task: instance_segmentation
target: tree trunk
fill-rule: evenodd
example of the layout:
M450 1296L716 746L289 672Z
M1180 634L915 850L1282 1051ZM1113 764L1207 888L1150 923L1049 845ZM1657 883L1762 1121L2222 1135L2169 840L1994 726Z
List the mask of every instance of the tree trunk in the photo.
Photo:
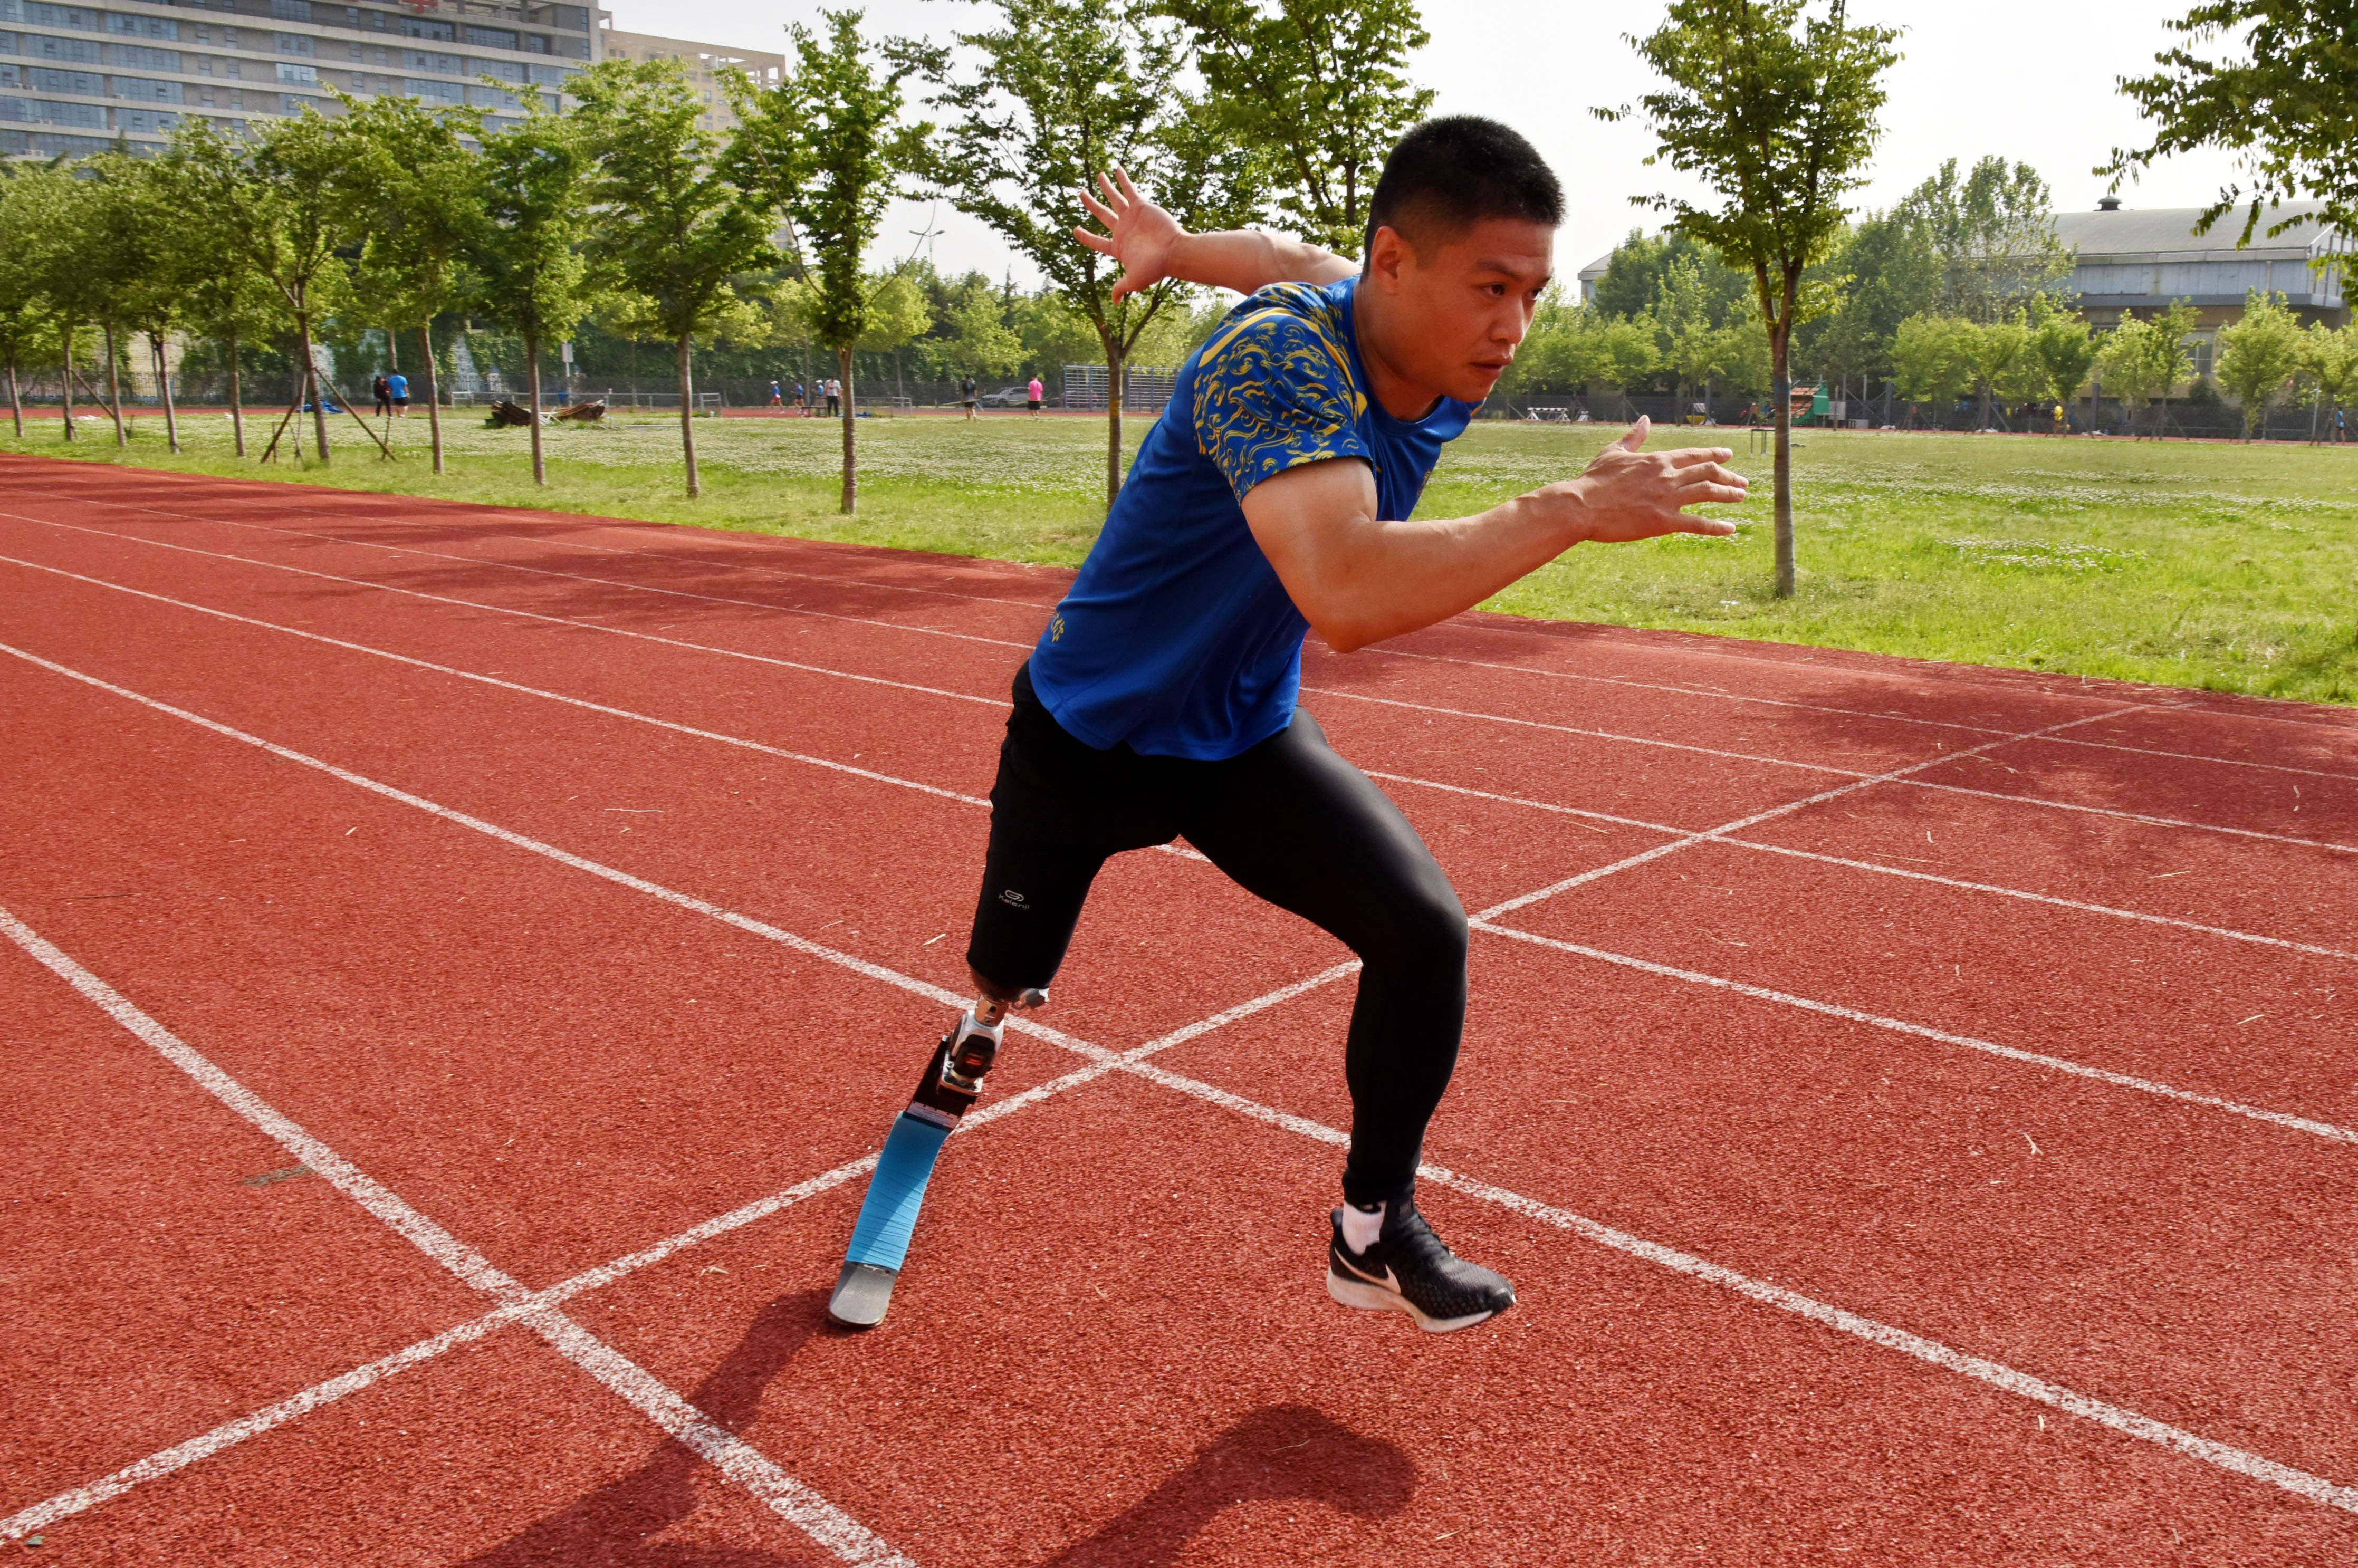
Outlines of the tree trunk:
M856 512L857 488L856 428L854 422L854 384L851 348L845 346L838 349L838 375L841 384L840 414L842 424L842 445L843 460L840 512L849 516Z
M1120 345L1109 339L1105 343L1109 364L1109 409L1107 492L1109 512L1117 499L1122 483L1124 382L1123 352Z
M1797 587L1791 495L1790 427L1791 391L1788 339L1772 338L1773 380L1776 390L1773 481L1775 565L1775 596L1780 598L1792 598Z
M384 330L387 339L389 373L399 373L397 341L397 330L388 325Z
M73 367L72 355L72 324L67 323L61 329L61 407L64 438L70 443L75 440L72 388Z
M692 500L701 496L693 427L692 373L692 338L684 334L676 343L678 384L681 406L681 420L687 496Z
M168 449L176 455L180 452L177 433L176 408L163 337L159 334L150 334L151 345L167 427Z
M233 329L227 335L230 408L233 428L235 455L242 459L247 454L243 422L242 395L238 335Z
M21 440L23 434L23 418L16 354L13 347L7 357L6 369L8 390L15 438Z
M308 312L298 312L297 318L299 352L301 356L300 383L313 416L315 446L319 461L324 464L330 460L330 449L328 437L323 397L316 367L310 321Z
M528 330L525 335L527 353L527 373L529 410L531 416L530 435L533 478L535 485L546 484L542 429L540 420L541 385L539 338L536 331Z
M115 341L111 322L103 322L103 327L104 348L107 360L109 398L112 415L119 448L127 446L127 434L122 410L119 371Z
M436 377L436 362L431 341L431 321L430 317L420 325L423 351L421 375L428 414L432 470L438 475L444 473L444 455L438 412L438 391Z

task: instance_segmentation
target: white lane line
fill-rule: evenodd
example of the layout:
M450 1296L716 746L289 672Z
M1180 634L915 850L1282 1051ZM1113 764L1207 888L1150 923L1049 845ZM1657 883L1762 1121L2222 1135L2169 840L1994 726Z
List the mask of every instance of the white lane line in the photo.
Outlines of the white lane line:
M896 776L547 690L90 577L53 566L2 556L0 561L236 622L382 658L437 673L556 702L988 809L987 799ZM2293 941L1992 885L1957 881L1877 864L1727 838L1723 830L1703 832L1427 780L1370 770L1369 777L1703 840L1716 839L1737 847L1921 880L1966 889L2337 957L2358 959L2358 956ZM1159 846L1163 852L1201 862L1206 859L1190 847ZM1617 871L1640 862L1634 860L1617 863Z
M2036 736L2042 736L2111 716L2112 710L2068 720L2022 735L2006 735L1955 753L1949 753L1878 774L1864 776L1801 798L1702 830L1692 831L1673 842L1660 845L1606 866L1581 872L1482 914L1485 919L1542 902L1574 888L1725 836L1866 788L1887 784L1910 782L1914 773Z
M2080 912L2170 927L2228 939L2357 962L2358 953L2164 915L1842 857L1712 832L1701 836L1729 847L1932 883L1952 888L2066 908ZM1409 776L1368 770L1368 777L1551 813L1681 837L1693 830L1534 799Z
M743 749L981 807L990 807L987 799L812 755L787 751L741 737L676 723L633 711L319 633L88 577L56 567L0 556L0 562L26 568L214 617L406 665L417 668Z
M2333 1507L2358 1512L2358 1492L2017 1371L1639 1238L1444 1170L1433 1167L1433 1180L1534 1217L1561 1216L1563 1226L1609 1246L1630 1242L1624 1249L1837 1330L2021 1395ZM590 860L92 677L20 654L38 665L413 806L612 881L708 915L894 987L956 1005L967 1000L958 994ZM1086 1054L1098 1069L1123 1071L1326 1142L1347 1143L1347 1135L1154 1066L1139 1051L1121 1056L1019 1018L1011 1022L1022 1032ZM1165 1036L1156 1048L1176 1044L1353 973L1358 966L1347 962Z
M2158 1097L2230 1113L2342 1142L2358 1144L2358 1130L2189 1090L2081 1063L1737 981L1503 925L1477 917L1470 925L1490 935L1551 948L1663 977L1963 1048Z
M2199 1435L2005 1365L1821 1301L1444 1167L1420 1165L1419 1178L1690 1278L1729 1291L1846 1336L2068 1413L2115 1432L2166 1447L2223 1470L2268 1484L2316 1503L2358 1514L2358 1489ZM1137 1063L1121 1069L1163 1087L1326 1145L1348 1147L1347 1133L1150 1064Z
M1020 599L804 571L748 562L730 562L725 569L757 575L983 603L1004 604L1044 615L1057 601ZM374 541L292 528L49 491L38 492L41 499L99 506L387 549L406 549ZM692 560L676 552L600 546L577 538L519 535L504 524L497 534L477 535L484 543L495 538L521 539L538 546L643 558L693 569L710 568L711 563ZM320 508L286 508L284 499L256 492L254 499L269 503L274 515L312 515L335 524L367 523L403 527L442 527L448 524L377 513L341 514ZM712 544L750 557L761 548L732 531L698 527L698 543ZM480 556L449 554L444 558L484 564L503 564ZM584 516L583 522L631 527L630 520ZM474 503L458 503L476 510Z
M881 1539L742 1441L716 1424L658 1379L553 1308L526 1306L529 1293L524 1286L291 1120L1 906L0 932L220 1101L433 1260L473 1288L518 1311L518 1317L565 1357L639 1410L659 1427L761 1498L775 1512L846 1563L888 1568L914 1568ZM2 1540L35 1527L14 1530L22 1513L12 1517Z
M361 541L354 541L241 523L230 523L226 525L322 540L404 555L448 560L641 592L754 609L785 614L1024 650L1030 649L1033 643L969 634L871 618L838 614L772 602L744 600L597 578L517 564ZM0 511L0 516L40 525L202 556L364 586L487 610L502 610L506 607L447 598L366 579L352 579L269 561L91 527ZM571 624L600 625L562 617L537 616ZM784 660L765 659L766 663L791 664ZM897 685L906 684L879 680L876 684ZM860 679L876 680L876 677L853 676ZM534 612L509 611L521 615ZM709 653L727 651L706 648ZM798 669L811 666L790 665Z
M1912 787L1942 790L2019 805L2093 814L2196 831L2206 831L2347 852L2358 852L2358 847L2181 819L2147 816L2125 811L1908 778L1905 774L1977 753L2015 741L2045 736L2077 724L2140 710L2134 704L2039 730L2008 736L2004 741L1931 759L1895 773L1868 774L1860 771L1600 731L1582 730L1465 710L1433 708L1424 710L1460 717L1528 726L1607 740L1846 776L1866 782L1898 782ZM276 563L66 524L0 511L0 515L40 525L219 559L501 614L621 635L697 652L792 668L804 672L943 697L998 708L1005 706L1002 698L976 696L784 660L608 626L599 622L543 614L481 601L460 600L362 579L340 577ZM16 558L0 557L0 560L56 573L99 586L137 594L145 591ZM1367 701L1412 708L1422 706L1386 698L1360 697ZM1317 694L1353 697L1360 695L1330 688L1303 687ZM894 630L914 630L890 622L862 622ZM267 626L273 623L255 621L250 623ZM1030 647L1026 644L1006 643L1011 647ZM206 610L203 606L187 605L190 609Z
M2003 733L1998 727L1961 724L1885 712L1845 708L1759 697L1711 688L1648 682L1412 652L1403 649L1377 646L1365 651L1377 654L1602 684L1609 684L1725 701L1790 708L1803 710L1990 734ZM44 492L43 498L70 503L103 505L113 508L402 553L559 576L573 576L470 555L427 551L337 535L279 527L236 519L209 516L98 498ZM865 579L843 578L751 564L731 568L759 574L900 592L1011 605L1042 611L1054 606L1037 601L963 593L953 590L877 582ZM2231 766L2301 774L2346 781L2358 780L2358 775L2246 760L2072 738L2055 743ZM676 562L675 558L658 551L622 549L567 539L535 541L565 547ZM2039 692L2039 696L2061 700L2125 702L2127 698L2064 692ZM2260 713L2237 717L2320 729L2315 721L2282 715ZM1750 665L1762 662L1713 650L1697 650L1706 655ZM681 592L641 584L610 583L610 579L582 579L586 580L658 592ZM366 520L399 526L431 526L436 524L411 523L397 517L373 517ZM723 600L816 615L822 613L756 601ZM902 630L929 630L851 617L835 617ZM2139 708L2154 707L2190 709L2190 705L2154 701L2134 704ZM1908 677L1866 672L1871 678L1898 681ZM1030 647L1030 643L1007 643L1001 645ZM276 500L258 494L256 500ZM317 515L333 517L323 511Z
M688 650L882 687L1002 708L1004 699L838 670L616 627L593 621L535 612L237 556L0 512L0 516L45 526L192 555L449 605L624 637Z

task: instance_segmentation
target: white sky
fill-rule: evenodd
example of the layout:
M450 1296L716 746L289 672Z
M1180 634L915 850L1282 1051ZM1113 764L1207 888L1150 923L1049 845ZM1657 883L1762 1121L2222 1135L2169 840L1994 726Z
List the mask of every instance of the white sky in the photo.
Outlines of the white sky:
M2093 209L2106 182L2089 172L2114 146L2140 141L2140 119L2115 85L2117 77L2144 73L2171 36L2163 22L2186 9L2185 0L2061 4L2050 0L1970 0L1936 5L1896 0L1853 0L1854 17L1903 26L1902 61L1891 70L1882 143L1862 204L1887 207L1952 156L1966 165L1985 153L2029 162L2050 181L2063 210ZM1437 89L1436 113L1481 113L1510 123L1536 144L1563 179L1571 202L1556 260L1564 276L1611 248L1634 225L1660 222L1629 204L1628 197L1660 189L1660 171L1641 165L1650 145L1639 127L1598 123L1587 108L1632 101L1653 80L1622 35L1650 31L1660 16L1659 5L1574 0L1426 0L1431 43L1412 67L1418 81ZM787 21L817 22L816 0L609 0L616 27L739 48L780 50ZM973 269L1034 281L988 230L941 204L932 212L934 261L946 271ZM2128 207L2200 206L2211 200L2232 168L2224 155L2206 154L2167 162L2123 194ZM967 0L869 0L865 22L871 33L945 38L957 28L975 29L987 11ZM928 206L902 203L888 217L872 260L895 261L922 246Z

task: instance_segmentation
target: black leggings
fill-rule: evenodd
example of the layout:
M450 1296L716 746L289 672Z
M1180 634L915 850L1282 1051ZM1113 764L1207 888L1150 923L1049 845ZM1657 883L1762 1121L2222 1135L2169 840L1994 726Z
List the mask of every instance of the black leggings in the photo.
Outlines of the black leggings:
M1399 809L1363 773L1331 750L1316 720L1298 710L1290 728L1233 758L1214 762L1141 755L1125 744L1100 752L1065 732L1034 695L1026 668L1018 671L992 802L992 830L968 958L976 972L1007 991L1047 988L1063 960L1093 878L1109 855L1169 842L1180 835L1247 891L1312 922L1346 943L1363 962L1344 1059L1354 1117L1343 1191L1353 1204L1403 1200L1412 1193L1424 1130L1451 1076L1460 1043L1466 1000L1467 917L1442 870Z

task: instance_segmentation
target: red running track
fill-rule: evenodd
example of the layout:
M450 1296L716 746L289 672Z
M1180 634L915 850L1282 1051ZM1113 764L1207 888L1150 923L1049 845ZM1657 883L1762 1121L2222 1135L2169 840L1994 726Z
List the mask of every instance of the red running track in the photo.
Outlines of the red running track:
M0 470L0 981L17 1053L1 1532L81 1563L2345 1563L2358 1552L2358 1381L2347 1227L2358 1152L2358 723L2340 711L1884 658L1475 616L1361 655L1310 657L1307 703L1415 819L1478 916L1466 1056L1428 1150L1427 1206L1448 1236L1517 1278L1523 1304L1491 1327L1439 1341L1334 1309L1318 1286L1325 1211L1339 1162L1347 954L1177 852L1110 866L1045 1024L1012 1044L986 1108L949 1151L892 1320L864 1338L826 1332L821 1306L871 1153L956 990L1004 685L1065 579L1044 570L584 518L10 459Z

